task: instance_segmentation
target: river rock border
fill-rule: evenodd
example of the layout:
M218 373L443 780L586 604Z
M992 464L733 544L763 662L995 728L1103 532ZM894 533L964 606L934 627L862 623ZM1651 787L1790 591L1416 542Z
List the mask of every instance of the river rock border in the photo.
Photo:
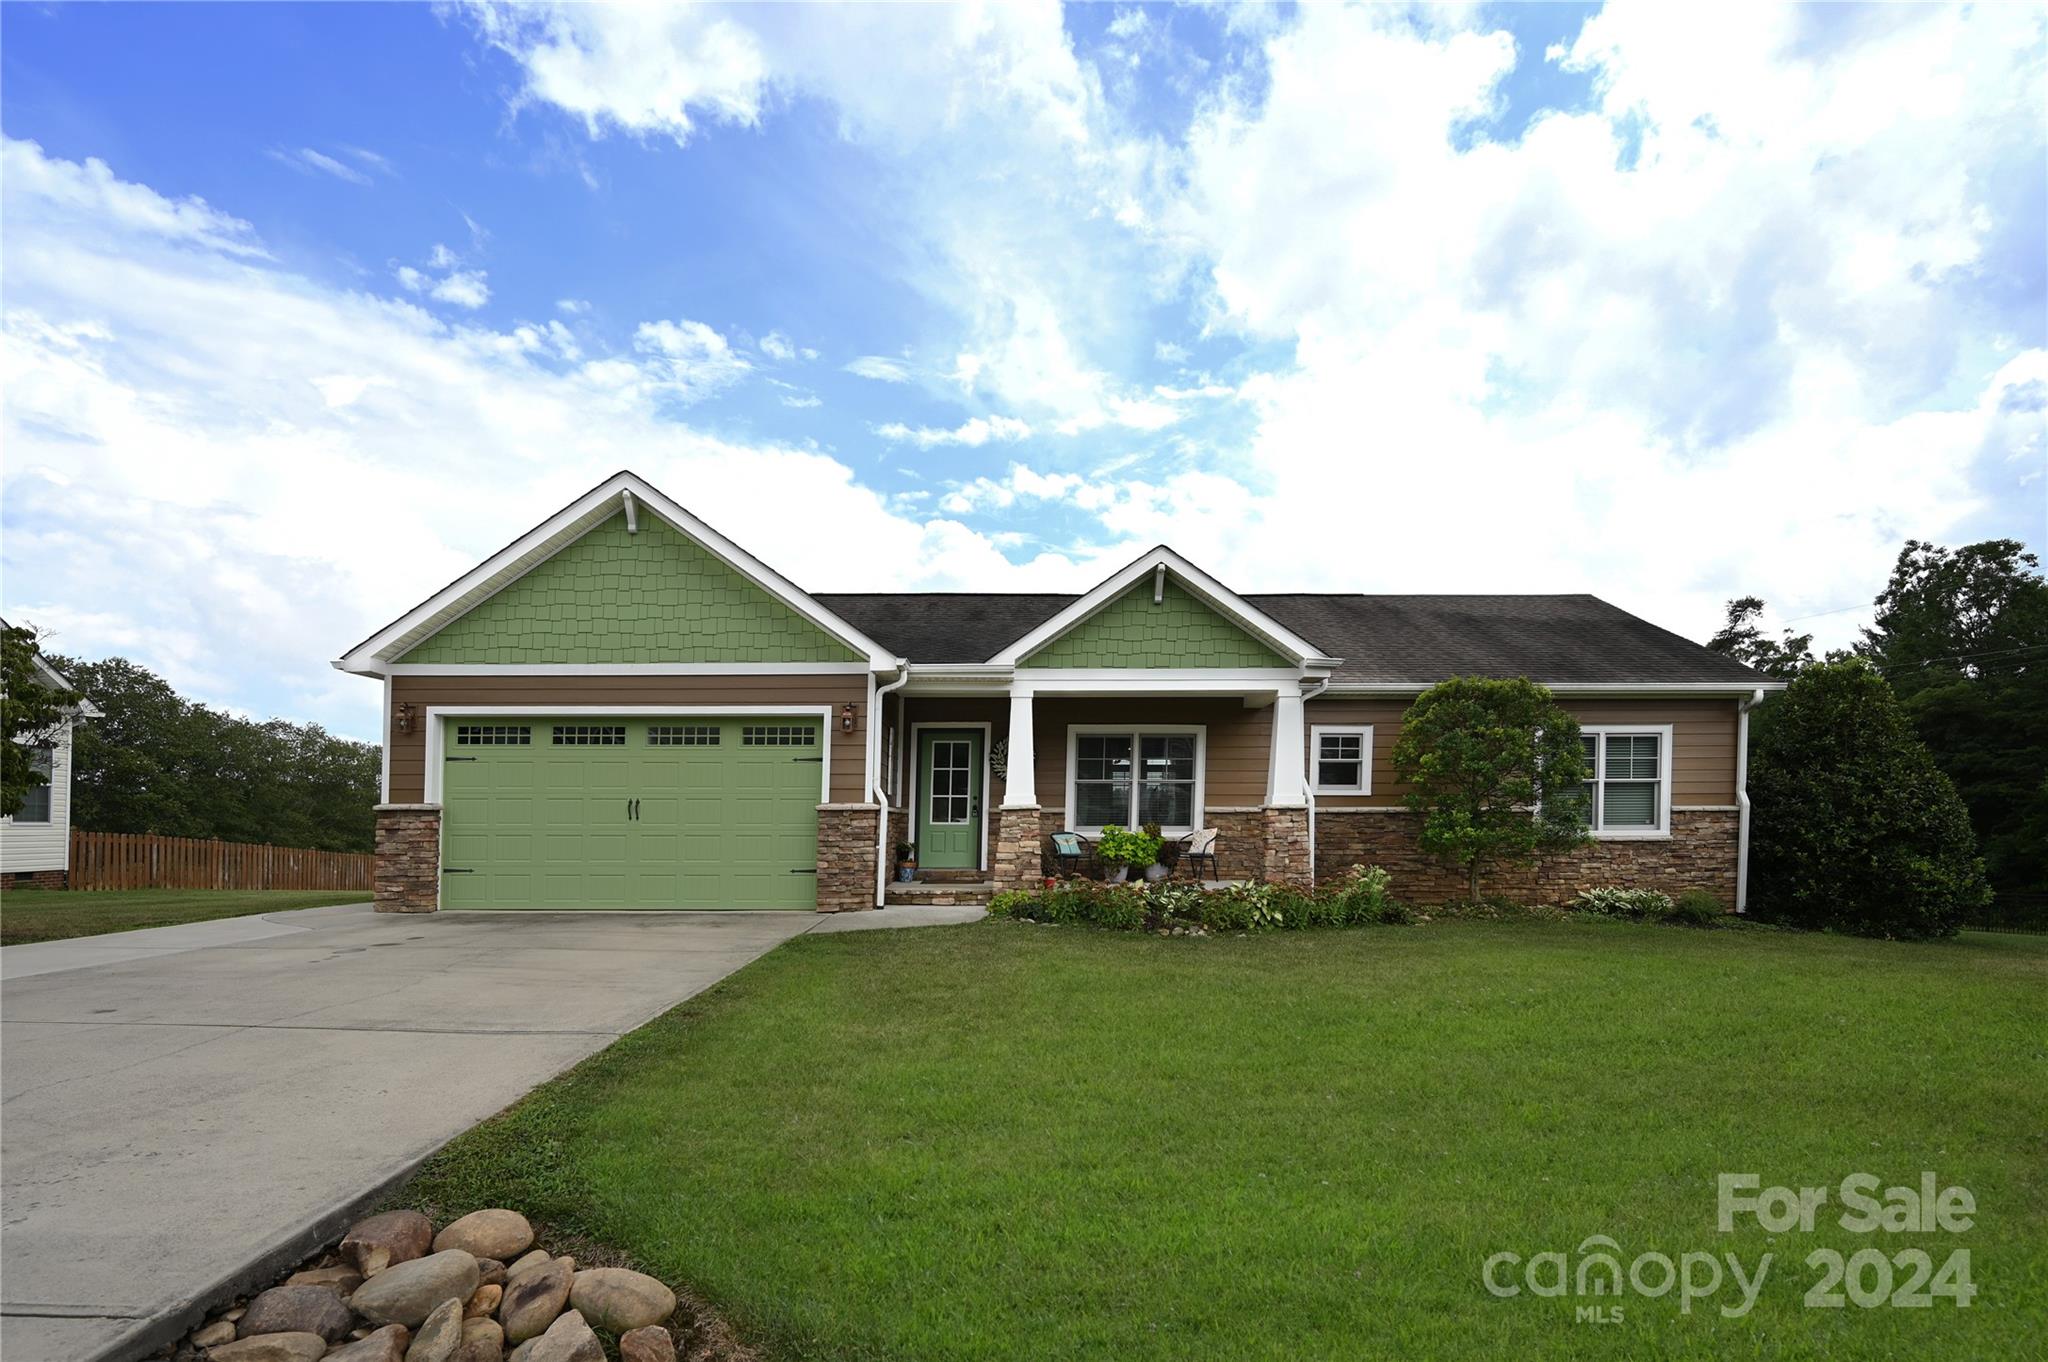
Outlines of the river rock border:
M744 1357L721 1322L679 1316L676 1291L652 1276L623 1266L579 1265L574 1255L549 1252L525 1215L502 1207L470 1212L439 1227L420 1210L390 1210L358 1221L335 1243L275 1285L218 1313L159 1356L182 1362L554 1362L678 1362L678 1339L695 1331L701 1344L683 1355L688 1359Z

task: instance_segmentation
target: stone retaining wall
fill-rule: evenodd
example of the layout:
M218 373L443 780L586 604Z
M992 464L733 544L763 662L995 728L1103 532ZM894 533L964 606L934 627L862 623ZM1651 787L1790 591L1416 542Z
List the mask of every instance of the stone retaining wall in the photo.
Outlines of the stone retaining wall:
M827 804L819 806L816 905L819 912L857 911L876 907L876 856L880 809L876 804Z
M434 804L385 804L376 806L374 909L380 913L430 913L438 910L441 806Z
M1693 888L1707 889L1729 907L1734 905L1737 862L1738 814L1730 809L1672 809L1673 836L1654 839L1599 839L1564 854L1545 857L1532 866L1498 867L1483 874L1481 892L1540 904L1563 904L1585 889L1609 886L1656 889L1671 895ZM1423 853L1415 841L1419 817L1404 810L1324 810L1317 812L1316 871L1318 879L1338 878L1356 864L1379 865L1393 874L1393 895L1405 902L1426 906L1465 896L1464 874Z

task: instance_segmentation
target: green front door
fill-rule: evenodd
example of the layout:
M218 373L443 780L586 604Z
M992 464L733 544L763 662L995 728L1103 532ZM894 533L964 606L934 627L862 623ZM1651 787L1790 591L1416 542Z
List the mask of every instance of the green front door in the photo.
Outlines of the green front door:
M782 718L612 718L526 716L443 722L442 904L449 908L560 909L598 908L807 909L815 907L817 814L825 752L819 720Z
M916 852L921 869L975 869L981 864L981 730L926 729L921 731L919 797Z

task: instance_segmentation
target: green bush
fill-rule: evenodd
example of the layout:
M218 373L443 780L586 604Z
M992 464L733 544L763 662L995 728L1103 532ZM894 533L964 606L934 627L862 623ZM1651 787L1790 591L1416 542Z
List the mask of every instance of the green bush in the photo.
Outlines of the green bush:
M1678 925L1695 926L1713 926L1725 916L1722 902L1711 891L1695 888L1681 892L1664 915L1664 920Z
M1029 910L1036 901L1036 896L1030 892L1019 890L1003 890L992 895L988 911L992 917L1029 916Z
M1212 891L1193 883L1165 881L1154 884L1112 884L1083 880L1047 880L1039 890L1004 891L992 897L990 915L1051 923L1089 925L1118 930L1196 926L1216 932L1291 930L1413 921L1411 914L1391 898L1389 877L1383 869L1359 867L1341 884L1309 892L1282 885L1250 883Z
M1390 895L1391 875L1384 868L1376 866L1353 866L1345 880L1328 891L1328 897L1337 906L1337 925L1358 925L1380 922L1404 922L1411 920Z
M1663 917L1672 911L1674 904L1669 896L1653 889L1627 889L1615 887L1604 887L1582 891L1569 906L1575 911L1633 920Z
M1104 827L1096 848L1097 857L1106 864L1127 866L1133 871L1138 871L1156 863L1163 844L1161 837L1152 832L1127 830L1114 823Z
M1884 677L1860 659L1850 659L1807 667L1760 716L1750 765L1751 831L1751 911L1758 917L1801 927L1901 938L1949 937L1989 896L1966 808L1917 736Z

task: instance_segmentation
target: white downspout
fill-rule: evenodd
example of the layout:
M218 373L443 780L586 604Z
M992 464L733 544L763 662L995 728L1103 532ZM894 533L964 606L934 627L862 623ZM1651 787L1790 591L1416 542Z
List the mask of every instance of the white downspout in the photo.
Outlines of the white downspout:
M884 697L903 686L909 680L908 659L895 659L897 679L876 689L870 673L870 695L867 769L870 777L871 796L878 803L878 831L875 906L881 908L885 900L888 869L889 825L889 798L880 764L882 745L882 711L885 707Z
M1736 898L1736 913L1746 913L1751 808L1746 786L1748 757L1749 712L1768 699L1768 692L1758 687L1747 700L1739 702L1736 766L1736 796L1738 811L1738 856Z
M1315 782L1314 754L1310 752L1305 763L1304 791L1307 807L1307 833L1310 887L1314 886L1316 878L1317 809L1314 786ZM1329 687L1331 680L1326 677L1316 684L1314 689L1303 693L1304 732L1311 733L1313 726L1309 723L1306 706ZM1370 752L1363 754L1368 764L1372 757Z

